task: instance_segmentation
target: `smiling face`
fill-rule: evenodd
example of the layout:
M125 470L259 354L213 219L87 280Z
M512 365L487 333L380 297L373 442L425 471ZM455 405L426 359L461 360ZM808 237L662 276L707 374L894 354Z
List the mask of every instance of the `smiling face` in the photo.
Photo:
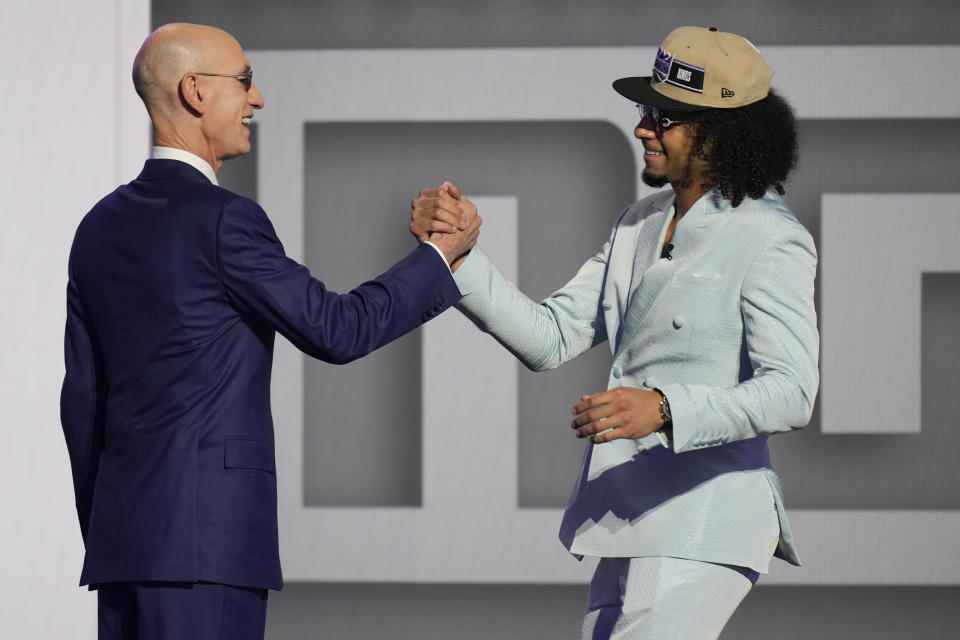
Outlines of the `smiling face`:
M201 116L201 129L209 151L208 155L214 159L213 167L217 170L224 160L247 153L251 150L249 125L255 109L263 108L264 100L256 85L251 82L248 90L243 79L225 76L246 74L250 72L249 62L236 40L224 32L212 34L211 40L205 50L204 73L223 74L214 76L197 76L197 84L201 93L205 95L206 106Z
M647 114L636 126L634 134L642 142L644 149L644 168L641 177L644 183L653 187L661 187L669 183L676 189L698 187L703 181L707 163L693 151L695 136L694 124L681 124L659 131L651 115ZM676 120L689 119L689 114L677 114L666 112L667 117Z

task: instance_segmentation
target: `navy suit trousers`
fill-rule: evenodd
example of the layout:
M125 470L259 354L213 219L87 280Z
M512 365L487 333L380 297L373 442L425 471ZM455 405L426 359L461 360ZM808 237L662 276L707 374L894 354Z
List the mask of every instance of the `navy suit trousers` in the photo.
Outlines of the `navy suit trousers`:
M119 582L98 584L98 640L263 640L265 631L267 590L210 583L140 582Z

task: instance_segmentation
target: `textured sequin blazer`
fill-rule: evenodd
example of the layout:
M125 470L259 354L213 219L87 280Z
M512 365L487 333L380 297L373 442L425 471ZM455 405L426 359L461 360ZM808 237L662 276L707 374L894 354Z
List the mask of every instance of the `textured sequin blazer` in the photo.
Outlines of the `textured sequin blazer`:
M673 417L673 445L666 450L654 436L586 446L583 465L561 525L560 539L573 554L612 557L670 556L745 566L766 573L772 555L800 564L785 513L780 483L769 461L766 436L803 427L809 420L818 386L818 335L814 305L816 251L811 236L774 191L734 207L714 190L701 198L676 225L670 260L660 256L667 227L674 213L672 192L656 194L631 205L621 214L606 243L567 284L538 305L520 292L498 272L481 248L475 249L454 276L463 296L458 308L535 371L556 367L606 340L613 356L606 387L660 388L669 400ZM558 437L570 431L558 424Z

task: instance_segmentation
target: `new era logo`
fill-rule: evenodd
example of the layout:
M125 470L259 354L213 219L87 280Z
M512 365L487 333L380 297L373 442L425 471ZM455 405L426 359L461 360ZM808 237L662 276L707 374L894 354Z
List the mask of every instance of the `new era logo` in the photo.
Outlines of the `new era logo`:
M735 92L726 88L722 88L721 91L721 98L727 98L734 97L735 93Z

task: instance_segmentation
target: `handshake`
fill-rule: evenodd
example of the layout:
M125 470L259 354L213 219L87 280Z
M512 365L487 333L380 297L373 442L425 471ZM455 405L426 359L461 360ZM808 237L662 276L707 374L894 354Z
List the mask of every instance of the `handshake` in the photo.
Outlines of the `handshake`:
M476 206L463 195L460 187L449 182L445 182L440 187L432 189L424 189L420 191L418 197L411 202L411 216L410 231L420 243L430 241L445 257L452 271L456 271L478 239L482 218L478 215Z

